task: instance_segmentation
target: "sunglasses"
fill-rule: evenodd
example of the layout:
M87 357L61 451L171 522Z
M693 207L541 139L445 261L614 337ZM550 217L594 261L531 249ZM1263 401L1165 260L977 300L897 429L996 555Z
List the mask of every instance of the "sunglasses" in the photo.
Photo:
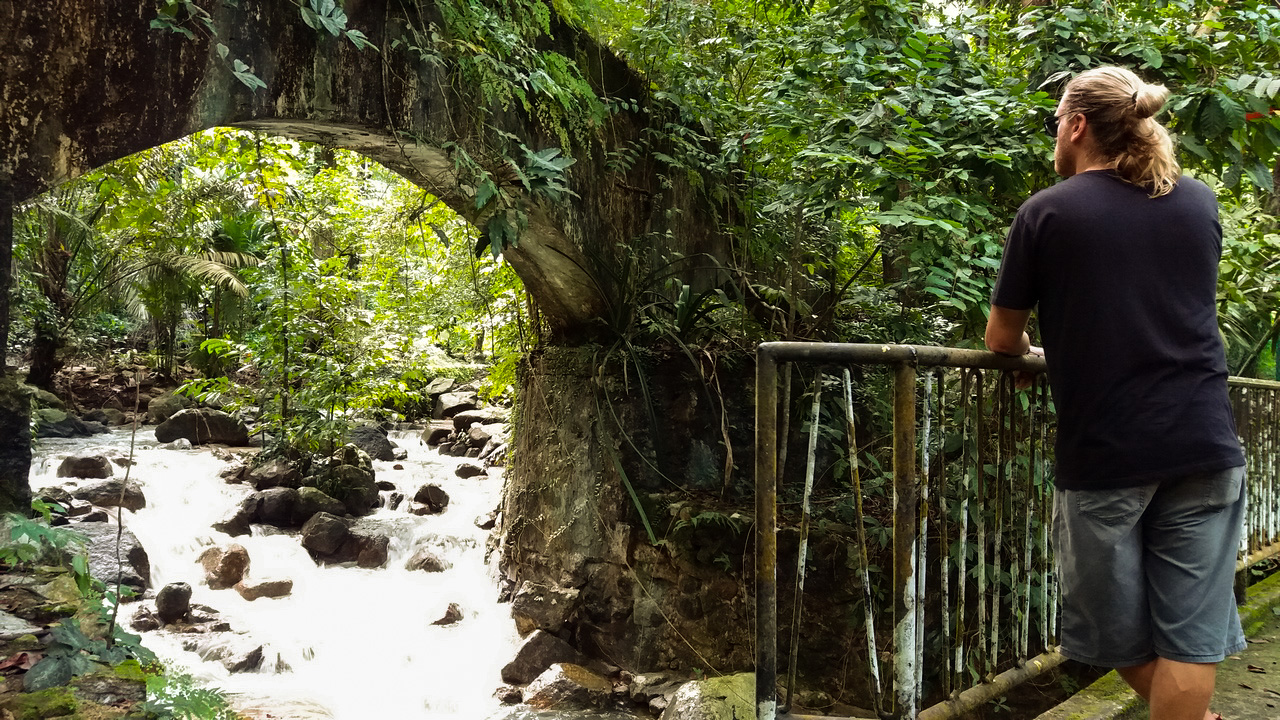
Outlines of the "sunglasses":
M1061 119L1061 116L1055 115L1048 115L1043 118L1044 128L1045 131L1048 135L1056 137Z

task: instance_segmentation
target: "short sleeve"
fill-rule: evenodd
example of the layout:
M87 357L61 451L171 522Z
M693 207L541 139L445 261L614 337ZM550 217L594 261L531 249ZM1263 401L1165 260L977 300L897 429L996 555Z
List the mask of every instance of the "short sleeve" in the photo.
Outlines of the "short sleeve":
M1035 280L1034 241L1024 212L1020 210L1010 229L1006 240L1000 269L994 289L991 301L993 305L1013 310L1030 310L1038 303L1039 293Z

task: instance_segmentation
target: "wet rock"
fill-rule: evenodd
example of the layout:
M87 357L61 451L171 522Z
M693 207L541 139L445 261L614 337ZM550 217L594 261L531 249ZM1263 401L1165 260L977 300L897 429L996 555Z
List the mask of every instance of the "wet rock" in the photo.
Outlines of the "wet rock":
M608 704L612 695L612 684L605 678L580 665L568 663L556 663L536 678L523 692L524 703L536 708L567 710L601 708Z
M171 393L165 393L157 397L150 399L146 406L148 424L160 424L168 420L174 415L193 404L189 398ZM168 440L161 440L161 442L168 442Z
M551 634L540 630L534 632L522 643L515 656L501 671L502 680L507 683L523 685L531 682L555 663L585 664L588 660L584 655L564 641Z
M437 419L451 418L461 412L476 409L478 400L474 392L442 393L436 400L432 418Z
M651 701L657 697L670 697L684 681L676 678L671 674L662 672L638 674L633 676L628 688L628 696L635 704L649 706Z
M389 547L389 538L381 535L364 535L357 533L352 533L356 546L356 562L358 567L365 568L379 568L387 563Z
M345 512L345 507L342 503L326 494L317 488L311 487L303 487L298 490L298 502L295 514L295 520L305 524L307 520L321 512L333 515L339 515Z
M193 446L190 440L186 438L179 438L168 443L163 447L176 450L190 450Z
M422 389L422 394L429 396L437 396L452 391L456 384L453 379L446 377L436 377Z
M185 618L189 612L192 589L190 585L182 582L166 584L156 595L156 614L163 625Z
M146 507L146 499L139 485L131 480L126 482L122 479L108 479L94 482L85 485L72 491L72 496L77 499L89 502L100 507L114 507L118 506L132 511L136 511Z
M248 467L241 463L236 463L224 468L218 472L218 477L228 484L236 484L245 482L248 472Z
M437 447L437 452L442 455L449 455L452 453L453 445L451 442L441 442Z
M106 427L98 423L87 423L82 420L63 411L49 408L34 411L31 416L37 425L36 436L40 438L61 438L86 437L96 434L107 432Z
M205 571L205 580L211 589L222 589L232 587L242 580L250 565L250 559L247 549L238 544L231 544L225 547L212 547L207 549L199 556L198 560Z
M267 579L255 581L242 580L234 586L236 591L246 600L251 601L264 597L271 598L287 597L291 593L293 586L293 580L287 579Z
M131 629L140 632L148 632L159 629L164 623L160 619L150 608L144 606L138 608L131 617L130 622Z
M455 624L463 619L463 615L460 606L456 603L450 603L442 617L431 624L441 626Z
M405 566L407 570L420 570L426 572L442 572L451 568L453 565L429 548L421 548L407 561Z
M88 538L89 567L91 575L110 586L119 581L140 591L150 586L150 570L149 557L135 535L126 528L120 529L120 542L119 555L122 561L117 561L117 526L104 523L79 522L73 526L74 531Z
M103 706L116 707L136 704L146 699L146 685L144 681L120 677L111 668L76 677L71 681L72 693L79 700Z
M480 453L480 449L476 448L468 448L465 453L465 457L472 458L478 458Z
M81 517L79 523L106 523L111 519L109 514L104 510L100 508L93 508L90 505L90 510Z
M214 530L236 537L250 534L251 530L250 526L256 516L259 498L254 495L250 495L242 500L238 507L221 520L211 524Z
M510 685L502 685L497 688L492 696L504 704L511 705L519 703L523 701L523 694L521 689Z
M685 683L673 695L668 706L662 713L660 720L726 720L733 718L754 717L755 673L741 673Z
M300 493L298 489L282 487L277 487L255 493L259 500L256 514L254 519L258 522L283 528L290 527L295 527L299 525Z
M51 408L59 410L65 410L67 405L55 394L45 389L33 386L25 386L28 387L36 403L43 408Z
M404 448L396 446L397 447L393 447L393 460L402 461L408 459L408 451ZM399 470L403 468L395 468Z
M351 515L363 515L380 503L370 456L354 445L348 444L339 449L333 456L319 463L303 482L304 486L316 487L341 502Z
M438 445L445 441L454 431L454 427L452 421L433 421L429 427L422 432L421 439L429 446L433 446Z
M577 608L580 593L577 589L565 588L526 581L520 587L513 600L511 613L519 633L523 636L535 630L544 630L553 633L559 631Z
M436 485L432 484L428 484L421 487L415 494L413 500L427 507L431 514L442 512L448 505L450 500L449 496L443 489Z
M404 470L404 466L400 464L396 463L398 464L393 465L392 469L395 470Z
M180 410L157 426L155 432L156 439L163 444L184 438L196 445L211 443L218 443L235 446L247 446L249 442L247 428L243 422L221 411L203 408Z
M70 493L64 489L56 487L47 487L40 490L36 497L46 503L56 503L68 509L72 506L74 500Z
M389 495L387 503L387 507L392 510L396 510L403 502L405 498L405 494L398 492L394 492Z
M379 491L393 491L397 488L394 482L388 481L382 480L384 481L377 481L375 484Z
M127 420L125 415L122 410L115 408L106 407L99 409L90 411L84 415L84 420L101 423L106 426L119 426L127 424Z
M274 458L261 465L248 470L245 476L246 481L257 490L264 490L277 487L298 488L301 483L301 475L293 465L280 458Z
M351 428L348 434L347 441L362 449L372 460L390 461L395 459L392 445L384 431L379 427L368 424L361 424Z
M455 469L454 473L457 477L466 478L486 476L487 474L484 468L476 464L463 462L459 464Z
M452 425L455 430L464 432L470 428L474 422L485 425L509 423L510 411L504 408L496 407L486 407L479 409L462 411L452 416Z
M475 526L482 530L490 530L495 528L498 511L495 510L485 515L478 516L474 521Z
M233 653L221 661L229 673L251 672L261 668L264 656L264 647L260 645L251 650Z
M350 529L346 521L329 513L321 512L309 519L304 525L301 532L303 547L312 553L313 557L319 556L323 557L335 555L350 535Z

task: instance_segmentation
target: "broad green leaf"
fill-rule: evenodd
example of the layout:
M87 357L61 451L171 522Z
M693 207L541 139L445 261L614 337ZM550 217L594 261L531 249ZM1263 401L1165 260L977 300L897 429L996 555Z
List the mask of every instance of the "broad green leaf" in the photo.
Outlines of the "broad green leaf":
M1270 171L1262 161L1255 157L1247 159L1244 165L1244 171L1256 187L1262 190L1270 191L1273 185Z

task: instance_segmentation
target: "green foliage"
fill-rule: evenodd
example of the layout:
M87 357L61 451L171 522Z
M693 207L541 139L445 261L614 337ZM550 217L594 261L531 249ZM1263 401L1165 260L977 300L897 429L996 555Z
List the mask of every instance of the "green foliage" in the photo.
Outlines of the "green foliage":
M190 675L178 672L169 672L162 675L147 676L147 698L140 708L159 720L236 720L240 717L232 709L223 694L217 690L200 686Z
M29 568L38 563L72 563L74 568L82 577L87 578L87 564L84 557L86 537L69 530L48 525L53 511L63 512L61 506L54 504L47 504L37 499L33 503L33 509L41 516L34 520L17 513L11 513L3 517L3 525L8 531L7 541L0 545L0 562L12 568ZM78 576L77 585L83 585Z

